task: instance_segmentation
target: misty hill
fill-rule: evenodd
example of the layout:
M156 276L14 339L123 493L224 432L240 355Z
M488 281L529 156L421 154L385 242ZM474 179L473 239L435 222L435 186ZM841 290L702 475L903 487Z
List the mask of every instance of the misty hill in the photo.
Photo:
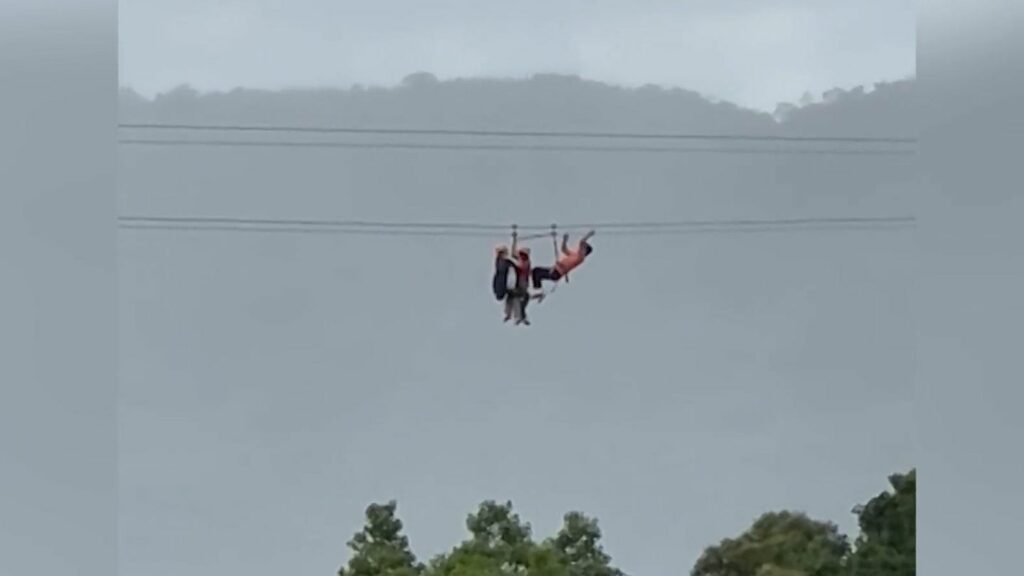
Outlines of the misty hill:
M818 103L780 105L775 115L744 109L729 103L714 103L697 93L679 88L665 89L659 87L623 88L571 76L538 75L526 80L467 79L440 82L428 72L409 75L400 86L392 88L312 89L273 91L239 89L225 93L200 93L184 85L148 101L129 89L122 89L120 103L121 121L130 122L245 123L396 127L520 130L583 130L686 131L732 133L806 133L913 136L913 80L877 84L870 93L862 87L847 91L837 89L824 93Z
M123 145L121 149L121 205L124 212L347 217L426 220L455 218L532 221L626 218L696 217L907 212L914 173L913 157L690 153L678 154L336 149L216 147L156 147ZM225 93L200 93L185 86L148 100L127 89L121 90L121 122L435 128L459 129L619 131L896 136L913 136L913 80L879 85L872 90L833 90L800 106L781 106L776 116L709 100L690 90L649 87L626 89L568 76L540 75L523 81L478 79L440 82L428 74L414 74L396 88L370 88L268 91L240 89ZM148 137L366 142L394 141L433 142L438 138L345 135L158 132L122 129L121 136ZM479 143L488 139L445 137L443 143ZM810 146L805 144L758 146L773 148ZM717 143L681 144L700 147ZM557 143L582 144L577 139Z

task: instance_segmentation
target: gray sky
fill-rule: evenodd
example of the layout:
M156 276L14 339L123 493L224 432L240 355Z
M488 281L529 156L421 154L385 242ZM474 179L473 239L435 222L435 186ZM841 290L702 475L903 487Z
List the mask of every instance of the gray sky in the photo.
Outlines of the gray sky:
M429 71L441 78L479 76L524 77L540 72L569 73L607 82L635 86L649 83L682 87L747 106L770 110L780 101L797 101L807 90L817 96L827 89L905 78L915 73L915 2L911 0L777 0L769 2L751 0L533 1L512 2L376 0L372 2L321 0L126 0L120 3L120 82L148 95L186 82L200 89L262 88L366 85L392 85L411 72Z
M909 298L914 235L906 230L709 235L639 238L597 235L595 256L547 302L534 307L529 330L504 326L489 288L493 239L428 239L121 231L120 240L120 558L124 574L218 576L225 575L331 574L348 556L343 544L360 525L367 503L397 497L416 552L427 559L464 538L464 517L484 498L511 499L543 538L557 529L562 513L576 508L600 518L615 562L635 576L662 576L687 571L705 546L743 531L757 515L777 508L799 509L857 532L850 508L886 488L886 475L915 465L913 332ZM502 222L641 220L907 214L912 211L916 182L915 157L615 154L246 148L120 148L120 214ZM539 126L552 130L686 126L729 134L772 121L747 111L715 106L685 93L620 92L592 84L538 80L500 85L455 84L358 95L332 92L179 97L123 105L121 115L135 121L315 123L338 117L338 109L366 121L462 127ZM866 95L848 94L831 104L798 110L790 121L820 133L913 134L913 82ZM540 242L534 249L545 262L551 245Z

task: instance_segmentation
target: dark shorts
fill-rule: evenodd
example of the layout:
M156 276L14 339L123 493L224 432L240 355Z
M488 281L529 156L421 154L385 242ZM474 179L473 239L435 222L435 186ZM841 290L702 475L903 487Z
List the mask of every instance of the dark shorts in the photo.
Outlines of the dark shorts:
M562 278L562 274L555 268L543 268L539 267L532 270L532 282L535 289L540 289L542 285L542 281L547 280L557 282Z

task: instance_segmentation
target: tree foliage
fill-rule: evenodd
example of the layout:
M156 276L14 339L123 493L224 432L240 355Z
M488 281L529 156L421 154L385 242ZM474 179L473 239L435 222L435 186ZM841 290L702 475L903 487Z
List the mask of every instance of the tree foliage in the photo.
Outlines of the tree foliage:
M720 544L707 548L691 572L692 576L840 576L843 572L843 561L850 549L847 538L839 532L838 527L834 523L816 521L803 514L788 512L766 513L756 520L751 528L735 539L725 539Z
M353 553L346 567L342 567L338 572L339 576L418 576L422 571L422 566L417 563L416 558L410 549L407 537L402 534L403 524L397 516L397 502L391 501L385 504L371 504L366 511L366 523L363 529L355 534L348 544Z
M861 532L856 542L856 550L850 559L851 576L913 576L916 572L916 469L908 473L892 475L889 479L893 491L880 494L855 510L858 515Z
M395 501L373 505L366 509L366 526L347 543L353 552L347 566L339 570L339 576L625 576L602 546L602 533L597 520L577 511L565 514L560 531L542 542L534 541L530 524L521 519L510 502L485 501L466 518L467 538L445 554L438 555L426 567L416 561L397 515ZM861 529L853 547L835 524L813 519L802 513L785 511L762 514L744 533L707 548L691 570L691 576L914 576L916 568L916 471L890 476L891 488L855 509Z
M472 537L465 545L471 552L493 559L505 570L512 573L522 572L528 567L531 553L533 549L532 532L530 525L521 521L520 517L514 513L512 503L508 502L502 504L492 501L486 501L480 505L476 513L468 515L466 526Z
M476 512L468 516L466 524L470 537L448 554L435 558L428 571L430 576L570 576L565 559L552 546L537 544L533 539L530 525L522 521L514 511L511 502L500 504L494 501L483 502Z
M564 516L563 525L558 534L552 539L547 544L555 553L565 567L569 576L624 576L620 570L611 566L611 558L604 550L601 544L602 534L597 521L579 512L570 512Z

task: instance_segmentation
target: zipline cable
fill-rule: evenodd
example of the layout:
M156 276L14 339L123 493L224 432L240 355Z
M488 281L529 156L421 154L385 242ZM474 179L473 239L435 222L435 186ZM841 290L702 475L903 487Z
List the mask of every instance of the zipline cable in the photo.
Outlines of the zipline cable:
M488 238L495 239L506 237L510 225L492 224L440 222L436 223L246 219L236 218L160 217L129 216L119 218L118 224L121 229L139 231L176 231L317 234L339 234L406 237ZM702 233L791 231L874 230L904 228L914 224L916 220L908 216L870 217L710 220L697 220L670 222L610 222L562 226L563 230L593 229L605 236L646 236ZM519 235L520 230L542 230L540 225L513 225L511 227L514 236L523 241L538 239L552 235L556 257L558 252L556 228L549 225L547 232Z
M305 133L328 134L416 135L449 136L557 138L633 139L684 140L729 141L826 142L910 144L917 143L917 138L885 136L811 136L755 134L667 133L623 132L551 131L472 130L466 129L363 128L355 127L332 127L265 125L243 125L233 124L211 125L179 123L119 123L118 127L124 129L213 131L230 132Z
M228 217L173 216L127 215L118 217L119 225L167 224L178 225L218 225L267 226L295 226L317 228L400 230L413 229L467 231L507 231L511 224L468 222L432 222L315 219L271 219ZM909 224L915 222L915 216L899 216L813 217L761 219L718 219L666 221L599 221L587 223L573 223L557 226L563 230L597 229L608 230L666 229L690 227L782 225L787 226L865 224ZM555 228L550 224L513 224L517 229L549 233Z
M397 150L491 151L556 152L678 153L773 155L854 156L915 156L917 151L902 149L783 148L672 147L650 146L588 146L554 145L477 144L412 143L404 142L308 142L286 141L198 140L126 138L118 140L119 144L155 147L210 147L329 149L378 150L392 149Z
M361 235L387 237L406 237L465 238L498 240L507 238L507 234L479 232L439 231L396 231L277 227L252 227L223 225L201 226L175 225L123 225L119 229L133 231L204 232L228 232L313 235ZM712 227L685 229L639 230L635 231L617 230L600 232L602 237L643 237L700 234L727 233L743 234L748 233L792 232L865 231L896 230L904 227L859 224L861 225L823 225L794 227L778 226L734 227ZM521 237L522 242L532 237Z

